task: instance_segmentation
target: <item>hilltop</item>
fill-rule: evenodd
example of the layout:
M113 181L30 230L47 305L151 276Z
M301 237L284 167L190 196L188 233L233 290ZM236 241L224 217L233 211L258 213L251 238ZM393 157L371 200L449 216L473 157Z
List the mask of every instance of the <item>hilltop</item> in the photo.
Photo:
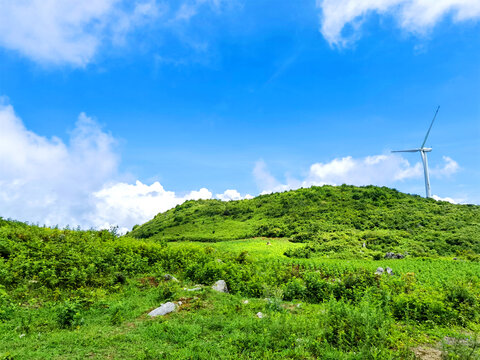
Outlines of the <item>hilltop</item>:
M203 241L212 242L256 237L287 238L294 242L316 243L318 251L335 252L356 249L364 251L388 251L407 252L413 255L444 255L466 252L480 253L480 205L459 205L402 193L396 190L384 187L330 186L326 185L258 196L253 199L236 201L204 200L190 201L158 215L141 226L135 226L128 236L143 239L174 241Z

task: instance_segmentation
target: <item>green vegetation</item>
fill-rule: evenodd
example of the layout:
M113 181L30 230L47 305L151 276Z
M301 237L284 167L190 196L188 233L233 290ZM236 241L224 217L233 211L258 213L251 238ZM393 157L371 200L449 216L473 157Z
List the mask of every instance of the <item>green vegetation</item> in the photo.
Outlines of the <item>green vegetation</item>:
M128 236L144 239L175 241L220 241L258 237L288 238L292 241L311 244L304 257L314 252L338 256L342 253L359 257L373 257L378 252L394 251L400 253L406 252L415 256L449 255L468 252L473 256L480 253L480 207L472 205L456 205L445 202L404 194L392 189L372 186L360 187L342 185L338 187L324 186L259 196L255 199L226 202L214 200L189 201L157 216L142 226L136 226Z
M402 194L390 189L342 187L315 188L264 196L252 200L224 203L213 201L189 202L163 214L124 237L118 237L114 231L87 231L45 228L0 219L0 359L260 359L415 359L425 359L424 353L450 359L479 359L480 309L480 264L478 257L480 212L478 206L452 205ZM149 318L147 313L168 300L178 304L177 310L163 317ZM215 292L210 286L218 279L226 280L229 294ZM386 251L409 254L403 259L384 259ZM378 267L393 269L393 275L374 273ZM165 280L165 273L174 275L179 281ZM234 240L244 235L257 237ZM187 291L200 286L199 291Z

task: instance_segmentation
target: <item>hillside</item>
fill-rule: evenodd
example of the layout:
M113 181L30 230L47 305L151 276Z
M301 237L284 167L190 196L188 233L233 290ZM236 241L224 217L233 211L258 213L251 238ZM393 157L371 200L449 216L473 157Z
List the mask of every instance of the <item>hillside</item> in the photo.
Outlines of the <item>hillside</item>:
M183 240L212 242L255 237L286 237L295 242L315 243L319 251L336 253L347 250L369 251L388 251L407 252L413 255L447 255L462 252L480 253L480 206L470 205L457 205L402 193L390 188L373 186L359 187L343 185L315 187L259 196L250 200L224 202L219 200L207 200L189 201L170 210L157 215L150 221L140 226L135 226L128 236L145 239L174 241Z

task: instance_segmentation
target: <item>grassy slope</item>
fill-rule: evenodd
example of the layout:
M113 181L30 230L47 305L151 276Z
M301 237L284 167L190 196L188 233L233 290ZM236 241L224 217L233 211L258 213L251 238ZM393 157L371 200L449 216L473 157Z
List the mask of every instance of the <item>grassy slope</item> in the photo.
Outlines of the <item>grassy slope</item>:
M358 187L342 185L338 187L328 186L318 187L260 196L250 200L224 202L217 200L189 201L155 217L147 223L136 227L127 236L160 240L219 241L249 238L257 236L278 237L288 237L301 241L314 241L322 243L335 242L343 247L358 247L365 243L367 248L378 251L407 251L416 255L438 254L442 255L453 254L457 251L470 251L480 254L480 206L468 205L456 205L401 193L393 189L370 186Z

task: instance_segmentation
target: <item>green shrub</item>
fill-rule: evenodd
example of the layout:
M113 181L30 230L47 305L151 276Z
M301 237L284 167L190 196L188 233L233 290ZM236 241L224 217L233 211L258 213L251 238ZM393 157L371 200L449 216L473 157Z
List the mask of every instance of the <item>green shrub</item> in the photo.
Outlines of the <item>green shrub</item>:
M177 295L180 289L179 285L175 282L171 281L161 284L157 287L157 300L162 301L169 301L174 299Z
M453 319L451 309L445 306L440 295L434 292L416 291L406 294L399 294L393 299L392 308L394 317L404 322L413 321L429 324L444 324L451 323Z
M283 287L283 295L284 299L290 301L296 299L301 299L305 297L306 288L305 283L302 279L298 278L293 278L287 282Z
M324 279L320 273L313 272L309 272L304 275L305 285L305 299L310 302L317 303L327 300L330 298L333 292L332 289L333 285L325 279Z
M344 350L361 349L368 351L374 348L381 348L387 346L389 342L389 335L391 331L392 320L390 316L368 298L367 296L356 306L342 300L338 301L332 299L326 303L326 310L319 320L323 326L323 337L326 342L336 348Z
M67 300L60 306L58 310L57 319L58 325L62 328L78 327L82 325L84 321L81 313L82 307L80 303L76 301Z
M10 297L1 284L0 286L0 322L10 319L13 314L14 310L14 304Z

